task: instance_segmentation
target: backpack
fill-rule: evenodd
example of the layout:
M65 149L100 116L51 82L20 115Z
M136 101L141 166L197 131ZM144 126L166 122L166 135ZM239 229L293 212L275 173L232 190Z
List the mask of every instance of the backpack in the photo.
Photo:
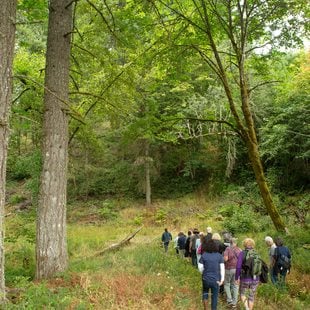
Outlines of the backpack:
M278 250L278 248L276 248L277 262L278 267L281 269L290 269L291 267L291 259L287 256L284 254L280 254Z
M243 251L243 252L242 273L243 277L250 277L254 279L255 279L259 278L262 272L262 268L263 262L259 255L254 249L249 249L251 250L247 250Z
M269 271L268 266L262 259L262 266L261 273L259 277L261 283L268 283L268 273Z

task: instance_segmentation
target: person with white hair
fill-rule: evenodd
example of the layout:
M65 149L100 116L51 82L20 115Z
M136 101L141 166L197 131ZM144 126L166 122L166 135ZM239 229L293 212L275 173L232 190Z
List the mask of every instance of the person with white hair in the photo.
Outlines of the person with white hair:
M207 227L206 231L207 233L205 236L206 241L210 240L211 238L212 240L212 228L211 227Z
M274 285L276 282L274 268L274 257L275 253L276 245L274 242L272 237L268 236L265 237L265 242L268 248L269 260L269 269L271 281Z

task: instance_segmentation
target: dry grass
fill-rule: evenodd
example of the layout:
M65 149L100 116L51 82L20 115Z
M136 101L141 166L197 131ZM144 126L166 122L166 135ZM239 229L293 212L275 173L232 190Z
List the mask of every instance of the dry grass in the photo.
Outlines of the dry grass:
M214 231L222 231L222 222L216 218L216 210L221 203L214 201L206 201L203 196L189 197L184 199L156 202L151 208L147 208L143 205L135 206L120 210L118 219L107 222L98 222L89 224L89 220L94 220L93 213L88 216L84 213L80 216L75 208L74 218L80 220L68 225L68 240L70 256L70 271L62 277L55 278L47 282L48 289L56 296L61 293L68 297L69 305L58 309L74 310L78 309L145 310L192 310L201 309L201 285L198 274L189 267L180 270L184 271L184 278L191 281L191 286L177 274L172 272L166 273L169 268L178 268L178 264L183 264L172 255L167 255L168 265L161 266L163 253L155 246L160 243L160 237L165 227L169 229L175 237L180 230L186 232L190 228L196 227L203 231L210 225ZM272 297L268 300L267 294L263 293L256 299L255 310L272 310L281 309L304 310L297 307L295 300L301 294L308 294L310 287L310 275L300 273L293 269L288 278L289 290L286 301L282 302ZM129 246L117 252L100 257L95 257L96 253L113 243L117 243L136 230L142 223L144 227L132 240ZM226 309L224 301L220 301L219 310ZM263 240L263 235L252 236L257 240ZM155 250L157 257L148 258ZM161 210L165 210L166 214L159 218ZM144 253L137 254L142 245ZM144 259L138 263L140 255L144 255ZM168 251L173 254L173 244ZM142 221L137 224L137 219Z

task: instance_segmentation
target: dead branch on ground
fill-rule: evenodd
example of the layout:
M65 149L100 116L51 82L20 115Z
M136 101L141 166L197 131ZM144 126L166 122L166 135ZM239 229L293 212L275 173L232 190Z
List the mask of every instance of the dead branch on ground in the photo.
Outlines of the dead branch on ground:
M96 256L100 256L106 253L106 252L113 251L117 250L124 246L128 245L131 239L135 237L135 236L143 227L142 225L140 228L133 233L129 235L124 239L118 243L114 244L111 245L101 251L96 254Z

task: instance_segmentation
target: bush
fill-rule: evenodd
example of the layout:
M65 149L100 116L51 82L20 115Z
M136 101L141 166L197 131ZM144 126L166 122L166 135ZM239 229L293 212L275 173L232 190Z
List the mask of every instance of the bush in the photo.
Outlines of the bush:
M35 265L34 244L29 242L25 239L21 237L14 243L10 243L6 244L7 248L6 253L5 267L6 273L6 280L7 284L12 285L18 285L22 277L23 278L32 279L34 276Z
M244 233L249 231L254 232L260 231L266 229L270 225L270 221L269 217L253 211L252 208L246 205L241 206L233 205L228 205L230 206L225 206L220 209L220 212L225 218L223 223L224 229L234 234L239 233Z
M20 156L16 157L12 156L8 158L8 178L15 180L26 180L26 189L30 190L32 195L32 201L37 201L39 190L39 184L40 176L42 165L42 159L41 154L39 150L35 150L34 152L25 156Z
M156 211L155 218L155 222L159 224L161 224L165 222L167 217L167 211L163 209L160 209Z
M9 199L9 203L13 205L15 205L26 200L26 197L23 196L18 194L16 194L12 195Z

